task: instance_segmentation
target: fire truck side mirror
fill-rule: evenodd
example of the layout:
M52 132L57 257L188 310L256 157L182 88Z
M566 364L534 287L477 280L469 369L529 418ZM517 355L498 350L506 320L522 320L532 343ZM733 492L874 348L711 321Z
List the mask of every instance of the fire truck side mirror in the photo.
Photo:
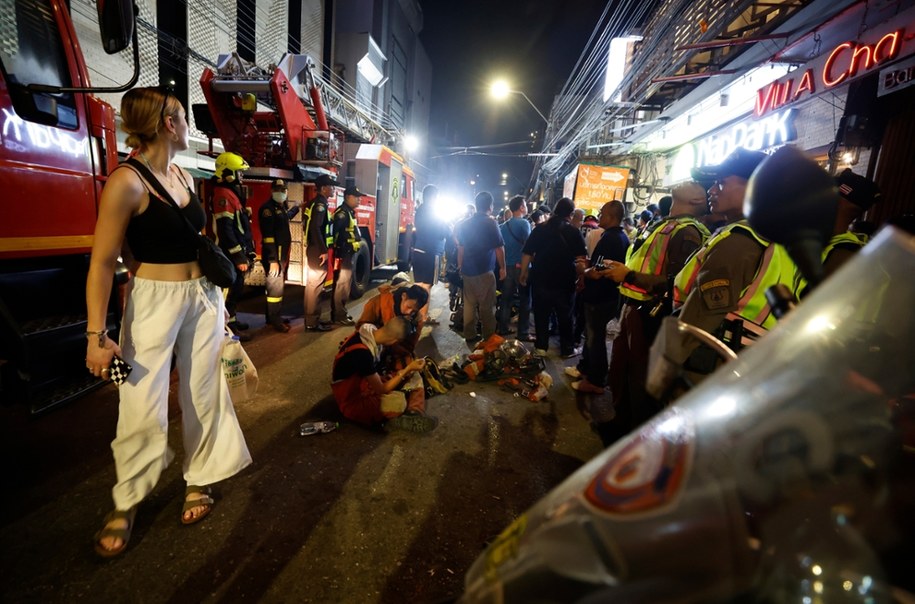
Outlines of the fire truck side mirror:
M133 0L97 0L100 31L103 47L108 54L114 54L123 50L129 46L133 36L135 25L135 12L136 8Z

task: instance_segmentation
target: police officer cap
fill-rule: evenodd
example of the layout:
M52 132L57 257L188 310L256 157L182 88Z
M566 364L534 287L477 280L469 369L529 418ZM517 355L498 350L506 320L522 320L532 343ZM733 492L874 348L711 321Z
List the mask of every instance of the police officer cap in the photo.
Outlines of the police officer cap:
M286 191L287 187L286 182L282 179L278 179L273 182L272 187L272 191Z
M316 187L321 188L327 186L332 186L336 187L338 184L332 177L324 174L322 174L316 178L315 183Z
M835 178L840 196L861 209L866 211L881 199L881 194L877 185L865 177L854 173L851 169L846 169Z
M358 190L357 186L348 186L344 192L344 196L353 196L360 197L366 195Z
M728 176L737 176L748 180L756 168L768 157L765 153L739 148L726 157L724 161L717 165L691 169L692 175L695 180L704 181L720 180Z

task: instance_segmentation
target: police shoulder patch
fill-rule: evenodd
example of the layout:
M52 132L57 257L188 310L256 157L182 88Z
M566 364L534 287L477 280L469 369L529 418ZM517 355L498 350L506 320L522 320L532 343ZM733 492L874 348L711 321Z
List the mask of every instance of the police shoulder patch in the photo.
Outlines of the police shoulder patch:
M326 211L326 207L325 205L320 203L316 203L314 207L315 211L321 212Z
M718 310L730 307L731 303L730 298L730 291L727 280L724 280L726 285L720 285L707 287L703 286L700 288L702 297L706 305L709 310Z
M273 213L270 209L266 208L262 210L262 215L266 217L269 217L273 215Z

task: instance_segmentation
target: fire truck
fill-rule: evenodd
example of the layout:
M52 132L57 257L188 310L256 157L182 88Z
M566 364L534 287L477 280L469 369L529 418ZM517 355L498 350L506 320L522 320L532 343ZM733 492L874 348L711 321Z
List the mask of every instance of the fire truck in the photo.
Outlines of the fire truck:
M272 181L278 177L287 181L289 200L307 203L317 195L313 182L321 174L331 175L343 186L355 185L365 194L356 212L357 224L366 246L362 246L354 259L352 296L359 297L366 291L373 267L396 263L401 270L409 266L414 210L414 175L404 159L388 147L395 134L314 73L314 62L306 55L287 54L275 65L264 70L232 54L219 57L216 70L205 69L200 80L206 103L192 106L196 126L206 134L212 140L219 137L225 149L241 155L251 167L244 180L248 205L251 209L255 244L260 255L260 241L257 209L270 198ZM287 283L305 284L305 226L300 212L291 222L292 245ZM260 264L245 281L252 286L264 282ZM329 201L329 214L342 202L342 187ZM329 272L327 286L332 285L333 276Z
M0 192L0 398L4 403L25 402L38 413L103 383L85 371L85 286L101 188L118 160L114 109L91 92L121 92L136 83L138 71L130 82L117 88L90 88L87 68L65 0L16 0L2 11L4 42L0 52ZM98 0L102 44L108 53L120 52L133 41L135 66L139 64L132 1ZM114 288L106 325L116 339L119 320L118 288Z

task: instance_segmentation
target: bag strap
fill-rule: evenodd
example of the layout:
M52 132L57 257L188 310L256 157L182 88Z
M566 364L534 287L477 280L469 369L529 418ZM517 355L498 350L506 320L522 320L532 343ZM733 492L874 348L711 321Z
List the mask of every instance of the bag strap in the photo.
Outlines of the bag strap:
M200 235L193 225L158 179L154 176L149 168L138 161L135 157L130 157L123 164L132 169L145 179L152 186L156 193L172 207L184 220L196 237Z
M519 243L523 246L525 242L520 239L513 231L512 227L511 226L511 219L509 219L509 220L506 224L506 228L509 232L510 235Z

